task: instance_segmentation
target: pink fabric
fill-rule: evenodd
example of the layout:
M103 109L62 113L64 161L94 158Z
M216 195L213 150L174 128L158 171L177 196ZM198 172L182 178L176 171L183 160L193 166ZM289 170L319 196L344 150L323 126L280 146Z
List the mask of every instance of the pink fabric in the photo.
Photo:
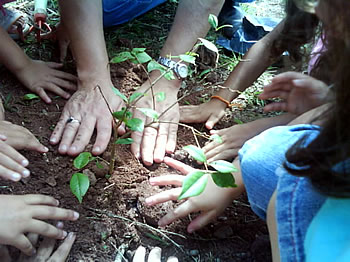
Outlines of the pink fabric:
M309 76L313 68L316 64L321 54L325 51L325 47L323 43L322 37L319 37L319 38L316 43L313 47L312 51L310 55L310 60L308 66L308 72Z

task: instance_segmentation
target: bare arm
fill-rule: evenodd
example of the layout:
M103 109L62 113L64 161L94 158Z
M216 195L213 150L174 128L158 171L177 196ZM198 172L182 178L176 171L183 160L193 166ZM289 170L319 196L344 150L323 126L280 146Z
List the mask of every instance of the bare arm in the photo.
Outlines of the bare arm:
M50 139L51 144L60 144L58 151L62 154L76 155L83 151L90 140L95 128L97 132L96 140L92 149L92 153L97 155L102 153L106 148L110 140L112 129L112 117L104 100L97 87L99 85L112 111L116 111L122 106L122 100L115 96L111 88L113 85L111 81L108 64L108 58L104 40L102 20L102 4L101 0L68 0L70 1L59 0L60 5L62 22L67 31L71 44L72 51L77 63L78 81L78 90L65 105L60 118ZM71 122L67 120L72 118L77 121Z
M162 113L173 105L172 109L167 112L160 120L165 123L161 123L157 129L148 127L142 132L135 132L131 135L135 142L131 145L131 150L136 157L141 158L146 165L150 165L154 162L161 162L166 152L170 153L174 152L176 145L177 133L179 118L179 108L177 102L177 94L182 81L178 79L170 81L162 79L153 87L154 93L165 92L166 96L166 100L161 102L155 102L156 108L154 108L158 113ZM208 17L210 13L218 14L223 4L224 0L182 0L178 7L173 25L160 54L164 57L168 55L176 56L190 51L197 41L198 37L204 37L207 33L209 29ZM153 108L152 95L149 94L142 99L137 103L137 107ZM147 124L150 120L146 118L143 114L136 110L134 110L134 117L140 118ZM150 84L147 81L137 92L146 90ZM153 81L159 76L159 72L155 71L150 75Z

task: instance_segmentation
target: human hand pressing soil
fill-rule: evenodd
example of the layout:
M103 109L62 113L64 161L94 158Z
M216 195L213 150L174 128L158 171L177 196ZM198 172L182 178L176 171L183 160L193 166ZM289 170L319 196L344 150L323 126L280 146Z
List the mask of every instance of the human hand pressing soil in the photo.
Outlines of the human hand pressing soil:
M27 233L33 233L56 239L63 239L67 237L67 232L58 227L43 221L48 219L57 220L67 220L74 221L79 218L79 214L71 210L60 208L58 208L59 202L55 199L51 197L43 195L0 195L0 243L6 245L12 245L19 249L25 254L29 256L33 255L36 251L32 243L29 239Z

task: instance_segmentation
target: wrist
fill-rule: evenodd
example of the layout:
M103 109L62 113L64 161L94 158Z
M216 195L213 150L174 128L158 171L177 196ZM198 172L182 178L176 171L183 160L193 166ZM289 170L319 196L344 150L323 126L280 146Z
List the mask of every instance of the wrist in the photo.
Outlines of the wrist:
M156 81L155 87L167 88L177 90L177 91L180 89L182 81L181 79L167 80L164 76L160 78L161 74L162 73L158 70L155 70L150 73L150 79L153 84ZM160 82L163 84L158 84Z

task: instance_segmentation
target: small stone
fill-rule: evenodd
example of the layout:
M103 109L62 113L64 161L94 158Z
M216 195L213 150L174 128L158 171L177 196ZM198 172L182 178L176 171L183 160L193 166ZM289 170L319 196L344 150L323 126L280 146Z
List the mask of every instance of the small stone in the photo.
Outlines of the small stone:
M83 172L83 174L87 175L89 179L91 187L92 186L94 186L96 184L97 180L95 175L93 171L92 173L92 171L88 169L84 169Z
M45 182L52 187L55 187L57 184L57 182L54 176L50 176L46 178Z

